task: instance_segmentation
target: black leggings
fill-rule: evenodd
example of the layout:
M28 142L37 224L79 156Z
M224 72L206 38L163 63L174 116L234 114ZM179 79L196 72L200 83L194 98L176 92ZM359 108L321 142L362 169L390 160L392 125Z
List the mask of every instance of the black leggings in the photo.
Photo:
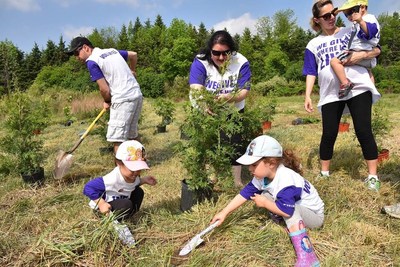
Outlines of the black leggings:
M230 156L230 160L231 166L238 166L242 165L240 164L236 161L239 157L245 153L248 144L244 144L243 137L243 131L244 129L242 128L241 132L233 134L231 137L228 137L226 133L223 131L220 132L221 139L229 144L234 147L234 152L232 156ZM240 113L244 113L244 108L238 111ZM232 120L232 116L228 116L227 120ZM242 123L239 121L233 121L237 124Z
M131 197L128 199L117 199L113 201L112 201L108 203L112 206L112 210L119 218L119 220L123 220L129 218L139 210L144 196L144 191L140 187L136 187L136 189L131 193Z
M323 131L320 144L320 160L331 160L333 155L333 149L338 133L339 123L346 104L348 105L353 122L357 138L361 146L363 155L365 160L372 160L377 159L378 153L376 142L372 133L371 122L372 98L371 92L366 92L345 101L339 101L322 105L322 117Z

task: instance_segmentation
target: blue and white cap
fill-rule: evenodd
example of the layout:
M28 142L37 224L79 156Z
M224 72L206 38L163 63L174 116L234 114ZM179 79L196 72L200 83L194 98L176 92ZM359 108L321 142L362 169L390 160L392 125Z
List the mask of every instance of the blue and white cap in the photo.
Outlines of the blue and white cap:
M235 161L243 165L251 165L259 160L264 157L282 157L282 151L283 151L282 147L277 140L267 135L261 135L256 138L249 144L245 153L245 154Z

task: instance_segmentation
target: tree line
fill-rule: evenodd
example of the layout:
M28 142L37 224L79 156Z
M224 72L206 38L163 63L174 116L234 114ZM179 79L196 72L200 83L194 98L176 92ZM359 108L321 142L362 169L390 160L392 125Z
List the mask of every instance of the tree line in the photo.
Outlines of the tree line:
M198 27L177 18L172 20L169 26L164 23L162 17L158 15L153 24L149 19L142 23L137 17L135 22L130 21L128 25L123 25L119 30L114 27L93 30L91 34L87 36L95 46L103 48L111 47L135 51L138 53L138 80L146 97L157 97L167 94L177 96L186 94L187 80L189 69L195 55L204 45L215 29L207 29L202 22ZM284 90L286 95L300 93L304 90L304 78L302 74L303 55L307 42L318 34L309 30L305 30L297 25L293 10L288 9L276 12L272 17L261 17L257 22L256 26L257 32L253 35L247 27L241 35L237 34L233 36L238 45L240 52L247 57L252 67L252 84L264 83L275 77L280 77L284 84L293 86ZM93 90L97 88L90 80L85 67L72 57L65 55L68 47L61 36L57 44L50 39L42 51L35 42L30 53L24 53L9 40L0 41L0 96L9 94L16 90L24 91L34 85L43 89L56 86L73 90ZM393 15L383 14L377 17L381 27L381 42L382 52L378 59L379 65L373 70L375 75L377 84L392 92L400 92L400 45L398 41L400 36L400 20L399 15L396 11ZM338 16L337 25L344 26L343 20Z

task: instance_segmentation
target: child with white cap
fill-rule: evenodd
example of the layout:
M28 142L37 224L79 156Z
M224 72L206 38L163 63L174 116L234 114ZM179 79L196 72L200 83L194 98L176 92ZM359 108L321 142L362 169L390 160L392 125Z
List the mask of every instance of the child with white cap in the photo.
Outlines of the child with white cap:
M143 184L154 185L158 182L153 176L147 176L141 177L141 171L149 168L146 162L145 153L145 149L142 144L135 140L131 140L124 142L119 146L115 157L117 166L109 173L101 177L90 180L84 187L83 193L90 199L89 206L94 209L99 211L104 214L107 214L111 211L117 215L120 220L128 218L138 211L141 205L144 196L144 192L139 186Z
M214 216L211 223L219 220L218 226L225 220L226 216L238 208L248 200L253 200L258 207L266 208L270 212L271 216L274 221L280 220L285 222L297 256L297 261L295 266L321 266L308 237L305 227L312 228L322 227L324 219L324 204L313 185L301 176L300 163L291 150L283 150L280 144L273 138L265 134L254 139L248 146L245 154L236 161L243 165L248 165L249 170L253 176L252 181L246 185L234 199L221 211Z

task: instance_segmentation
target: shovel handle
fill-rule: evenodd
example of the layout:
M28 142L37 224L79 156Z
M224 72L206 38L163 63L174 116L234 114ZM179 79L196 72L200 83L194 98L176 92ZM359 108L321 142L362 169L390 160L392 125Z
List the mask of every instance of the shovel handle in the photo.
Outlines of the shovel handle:
M104 107L95 119L90 125L87 129L82 135L78 141L71 150L67 152L67 154L71 154L81 143L83 140L88 134L94 126L95 124L106 111L106 110Z
M95 124L106 111L106 110L104 107L95 119L90 125L88 128L81 137L82 141L85 138L94 126Z
M217 225L219 221L218 219L217 221L216 221L212 224L208 226L208 227L198 234L200 236L207 234L209 232L214 229Z

